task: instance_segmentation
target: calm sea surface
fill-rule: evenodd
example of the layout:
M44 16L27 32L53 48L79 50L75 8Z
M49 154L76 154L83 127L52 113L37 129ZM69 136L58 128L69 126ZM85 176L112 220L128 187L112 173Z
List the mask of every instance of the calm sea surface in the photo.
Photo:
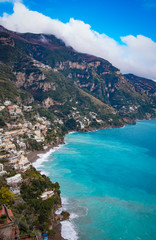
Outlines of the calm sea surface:
M68 134L65 139L66 144L59 148L49 156L41 156L36 165L40 169L48 174L52 181L57 181L60 183L63 200L63 209L67 209L71 213L71 217L70 221L65 221L62 225L62 235L68 239L73 240L79 239L84 240L156 240L156 120L149 121L138 121L136 125L129 125L123 128L117 129L109 129L86 133L76 133Z

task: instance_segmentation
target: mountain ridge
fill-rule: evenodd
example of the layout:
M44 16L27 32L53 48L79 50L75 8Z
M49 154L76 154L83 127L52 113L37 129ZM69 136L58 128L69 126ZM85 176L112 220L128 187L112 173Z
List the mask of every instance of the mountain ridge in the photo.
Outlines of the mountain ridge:
M126 75L122 75L119 70L106 60L86 54L78 53L70 47L66 47L62 40L57 39L54 35L36 34L28 33L24 34L12 32L0 26L0 127L2 143L1 148L2 154L6 153L11 154L11 160L22 151L25 157L31 161L36 159L38 152L43 153L54 147L64 143L64 135L72 131L90 131L98 129L122 127L126 124L135 124L136 119L148 119L156 117L156 83L150 80L144 79L130 74ZM41 174L32 167L22 174L23 181L20 187L20 195L12 204L15 220L18 225L20 230L20 234L26 233L31 236L37 236L41 240L43 231L48 231L49 235L49 239L63 239L61 235L60 220L65 220L69 218L69 212L63 211L60 216L55 214L56 210L61 206L61 202L59 184L50 182L50 179ZM42 193L49 189L55 192L53 197L42 201L40 198ZM10 176L15 175L18 171L8 167L8 159L1 159ZM1 183L2 187L5 182L5 175ZM4 147L10 151L4 152Z
M126 123L131 123L138 119L147 119L156 117L156 98L155 93L156 87L156 83L151 80L141 78L127 74L122 75L119 69L115 67L105 59L99 58L91 55L79 53L70 47L66 47L65 43L61 40L56 38L54 35L25 33L17 33L8 30L0 26L0 50L1 72L6 68L12 74L11 81L9 78L9 83L13 85L18 91L24 91L28 94L31 94L31 99L33 99L33 104L39 104L45 109L54 115L58 110L60 115L63 113L63 119L74 118L75 121L82 122L75 117L73 117L72 108L79 108L81 118L85 117L89 119L88 123L84 128L91 128L89 121L97 127L120 126ZM99 118L94 118L90 117L93 108ZM103 110L101 107L100 101L103 103ZM104 123L99 125L98 120L102 122ZM67 110L65 112L62 106ZM84 110L86 107L86 113Z

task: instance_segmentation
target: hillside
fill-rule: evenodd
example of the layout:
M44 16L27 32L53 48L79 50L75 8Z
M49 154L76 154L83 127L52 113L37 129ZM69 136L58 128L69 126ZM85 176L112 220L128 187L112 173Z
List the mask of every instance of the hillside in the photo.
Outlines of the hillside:
M122 75L119 70L106 60L89 55L76 52L71 47L66 47L64 43L53 35L35 34L28 33L22 34L9 31L0 26L0 168L0 200L1 212L8 207L12 214L12 218L8 215L0 214L1 221L0 238L5 240L6 236L14 234L14 239L43 239L42 234L49 234L48 239L62 240L60 222L69 218L70 214L63 210L61 214L56 214L56 210L61 207L60 188L58 183L53 182L47 177L34 169L31 165L31 163L39 152L44 153L53 147L64 143L64 138L65 134L71 131L88 131L102 128L121 127L125 124L135 124L135 119L148 119L156 117L156 83L151 80L141 78L130 74ZM5 232L5 223L11 224Z
M71 48L66 46L63 42L52 35L38 34L33 34L29 33L23 34L12 32L0 27L0 85L1 91L0 98L2 102L6 98L18 103L24 101L28 104L32 104L41 114L46 114L51 121L61 120L68 130L81 130L113 126L121 126L126 123L131 123L138 119L143 119L154 118L156 115L156 109L155 94L156 86L154 82L146 79L146 81L138 77L130 75L122 75L118 69L111 65L108 61L92 56L78 53ZM70 119L74 123L69 127L67 123Z

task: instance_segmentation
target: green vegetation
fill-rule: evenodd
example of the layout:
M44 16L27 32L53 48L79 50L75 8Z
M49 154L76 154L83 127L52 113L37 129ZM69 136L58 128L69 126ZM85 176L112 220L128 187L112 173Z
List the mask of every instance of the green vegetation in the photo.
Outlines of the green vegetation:
M65 122L65 126L68 130L72 131L76 129L77 128L77 124L75 120L72 118L70 119L69 119Z
M124 76L115 73L118 69L111 65L108 61L84 54L75 53L71 48L67 48L63 42L51 35L44 35L50 45L45 45L41 40L43 36L39 34L20 34L20 38L15 34L12 36L9 32L5 33L1 32L0 35L3 39L0 45L0 60L3 64L0 64L0 101L2 102L6 99L10 99L13 103L20 102L33 105L34 112L24 112L25 120L34 121L33 117L38 111L41 116L46 116L52 123L53 130L48 131L46 138L46 144L57 143L60 136L63 137L68 131L81 130L80 122L85 116L90 123L85 123L85 129L106 127L121 126L124 124L124 118L129 119L138 119L146 118L148 113L150 117L155 117L156 112L155 85L147 80L146 81L131 75L127 75L128 80ZM28 139L27 145L30 150L42 150L42 144L38 143L33 139ZM4 115L0 119L0 126L5 128L5 120L10 121L7 111L4 111ZM36 60L53 68L58 66L59 71L54 71L40 65L33 64ZM90 117L90 112L95 112L97 115L97 119L101 119L102 123L98 122ZM62 125L53 122L58 118L64 121ZM49 99L50 103L46 106L45 101ZM69 62L77 63L70 67ZM20 78L16 79L18 74L22 74ZM73 108L75 108L78 114L74 113ZM76 67L76 64L82 65L82 69L80 66ZM20 88L16 88L17 84Z
M7 129L7 124L29 123L27 128L31 128L31 124L38 124L35 129L41 128L41 133L45 142L36 141L33 133L20 134L26 144L26 149L32 151L38 151L43 150L44 145L49 145L53 146L63 142L65 134L71 131L84 131L101 128L115 127L119 127L126 123L134 123L136 119L152 118L156 117L156 83L149 80L140 78L130 74L125 76L121 74L118 69L111 65L108 61L88 55L75 52L72 48L66 47L64 43L52 35L44 35L48 44L43 43L41 34L19 34L0 31L0 106L3 106L0 115L0 128ZM5 177L10 177L15 175L17 171L8 166L8 159L1 156L8 154L6 151L0 151L1 158L0 163L4 163L7 174L0 177L0 203L7 203L11 208L20 230L23 234L27 233L31 236L34 236L35 231L48 231L51 237L54 237L55 231L48 228L54 224L55 215L55 211L61 203L60 194L60 187L58 183L54 183L47 177L41 174L32 167L22 174L23 181L20 186L21 196L14 197L12 193L7 186ZM7 107L4 107L4 101L9 100L14 104L16 104L22 108L23 115L15 116L11 116ZM41 199L42 193L50 190L54 191L54 195L46 200ZM63 211L61 215L64 220L69 218L69 212ZM50 122L42 126L42 119L39 117L46 117ZM32 106L32 110L28 111L24 111L24 105ZM21 149L16 138L13 143L15 144L17 150ZM2 216L0 221L5 221L6 216ZM12 129L19 129L18 124Z
M24 232L25 231L29 229L29 230L36 227L40 229L42 231L48 230L48 224L50 220L50 218L53 213L53 209L55 209L57 204L60 204L60 191L59 189L60 187L58 183L52 183L49 178L44 175L42 175L32 167L31 168L31 169L26 171L23 175L24 181L21 186L21 196L25 203L16 205L15 214L18 214L18 211L22 211L24 213L25 219L25 225L23 223L21 227L22 228ZM47 189L50 190L54 190L56 194L52 197L44 201L40 199L40 195ZM28 216L31 211L31 215L33 214L32 218L31 219L31 224ZM24 226L27 225L28 229L24 229L23 224ZM22 220L19 222L23 222Z
M53 183L49 178L44 175L41 175L35 168L31 167L30 169L23 173L22 172L23 181L20 185L21 196L14 196L7 186L7 184L4 176L0 177L0 204L7 204L10 209L12 210L15 220L18 225L20 230L20 234L28 234L34 236L37 231L49 231L49 227L53 224L54 218L54 214L56 210L61 203L60 192L60 187L58 183ZM54 195L46 200L42 200L40 196L44 191L54 190ZM1 216L0 223L4 223L6 219L6 216ZM54 235L55 231L53 229L50 233L50 235ZM15 171L14 175L18 173Z
M6 126L5 122L2 118L1 116L0 119L0 128L2 128Z
M1 150L0 152L0 156L7 155L8 153L9 152L5 150Z
M53 190L55 187L55 191L59 194L60 194L59 187L58 183L53 184L50 180L49 178L44 175L42 175L37 171L33 168L30 168L32 169L26 171L23 175L24 180L25 179L29 178L29 183L27 183L24 181L21 186L21 190L22 198L26 201L32 200L34 198L36 199L40 197L41 193L44 192L45 189Z
M30 150L35 150L39 151L43 150L43 143L42 142L38 142L34 139L32 138L28 138L25 140L26 146L27 144L27 149Z
M65 211L62 211L61 214L63 216L63 220L65 220L69 219L70 215L69 212Z
M4 177L2 176L0 176L0 189L3 187L7 187L7 183Z
M9 203L14 199L14 195L13 194L9 189L8 187L1 187L0 190L0 202L1 204L5 204Z
M6 74L6 72L7 68L3 68L3 70L1 64L0 66L0 100L2 101L6 101L4 100L8 99L12 101L13 101L14 103L19 95L19 93L17 89L13 83L8 79L12 78L10 79L14 80L14 77L12 73L8 74Z

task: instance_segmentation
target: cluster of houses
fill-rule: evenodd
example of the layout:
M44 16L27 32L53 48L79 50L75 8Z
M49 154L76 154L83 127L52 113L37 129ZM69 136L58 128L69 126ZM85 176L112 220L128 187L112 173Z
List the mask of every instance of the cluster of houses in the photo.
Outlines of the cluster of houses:
M12 120L11 123L7 123L6 127L0 129L0 162L1 160L0 167L0 176L4 176L7 172L5 166L9 167L14 170L18 173L14 176L6 179L8 185L15 195L20 193L18 186L21 180L21 173L25 171L30 168L31 164L27 157L25 138L25 134L28 138L32 138L38 142L44 142L46 133L49 128L51 123L44 117L40 117L39 115L34 115L34 123L25 120L24 117L21 117L21 121ZM19 115L24 116L23 111L29 112L33 110L31 106L23 106L21 107L17 105L12 104L11 101L6 100L0 108L0 112L6 107L11 116L14 115L14 116ZM4 159L8 161L4 162L6 163L2 163Z
M20 148L25 149L26 147L22 138L22 137L25 133L28 137L32 137L38 142L44 142L46 133L51 123L44 117L40 117L39 115L34 115L35 124L33 124L29 121L25 120L23 112L29 112L33 110L31 106L20 106L12 104L10 101L5 101L3 105L1 106L0 107L0 111L4 110L4 108L6 108L11 118L19 115L18 121L15 120L11 123L7 123L7 130L2 128L0 128L0 148L2 148L6 150L11 150L15 151L16 147L14 143L13 143L15 139L20 146Z
M33 122L24 119L24 112L29 112L33 111L32 106L20 106L13 104L7 100L0 107L0 112L6 109L10 115L11 121L4 126L4 128L0 128L0 176L6 179L7 185L15 196L20 195L20 186L23 180L22 173L29 169L31 166L31 164L27 157L27 147L25 142L25 138L32 138L38 142L43 142L44 143L46 134L51 125L51 124L45 117L41 117L38 115L33 116ZM5 236L4 239L14 239L19 234L19 230L15 223L13 219L13 215L10 209L9 209L3 204L0 208L0 235ZM54 191L46 189L41 195L40 197L43 201L53 196L54 195ZM12 169L15 173L9 176L9 170L7 169ZM25 238L28 239L37 239L35 238ZM4 216L6 216L4 220Z
M98 118L97 113L93 112L89 112L90 120L89 118L85 116L81 116L79 110L78 112L76 107L72 107L72 110L71 115L68 115L69 119L72 115L73 120L74 118L76 122L79 123L80 127L82 130L86 127L87 127L91 124L92 120L93 120L100 124L103 124L103 120L99 119Z

